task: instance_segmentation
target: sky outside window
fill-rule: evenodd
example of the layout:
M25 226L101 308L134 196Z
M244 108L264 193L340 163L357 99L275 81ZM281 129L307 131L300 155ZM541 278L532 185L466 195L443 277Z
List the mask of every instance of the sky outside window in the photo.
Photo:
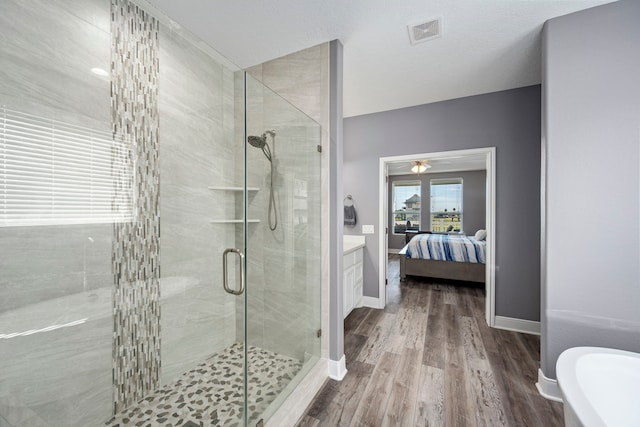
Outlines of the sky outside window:
M451 212L454 210L460 212L462 209L462 183L442 183L432 182L431 187L431 212L442 212L446 211Z

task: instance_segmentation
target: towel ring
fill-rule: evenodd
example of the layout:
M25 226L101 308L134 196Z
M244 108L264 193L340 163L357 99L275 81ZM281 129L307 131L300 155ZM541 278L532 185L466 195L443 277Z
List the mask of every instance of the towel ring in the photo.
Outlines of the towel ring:
M354 205L353 198L351 195L347 195L343 200L344 206L352 206ZM348 204L349 203L351 204Z

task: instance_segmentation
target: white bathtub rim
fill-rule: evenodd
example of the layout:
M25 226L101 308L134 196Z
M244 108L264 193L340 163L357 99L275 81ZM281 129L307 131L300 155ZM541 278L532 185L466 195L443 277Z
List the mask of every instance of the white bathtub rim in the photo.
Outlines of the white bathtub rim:
M605 422L589 402L589 399L580 388L576 371L577 362L581 357L596 354L605 354L630 357L640 359L640 353L602 347L575 347L565 350L559 357L556 364L556 372L558 379L558 385L565 405L569 406L582 425L593 427L608 427Z
M113 291L112 286L103 286L98 288L77 292L19 307L0 314L0 336L8 335L10 338L30 335L34 333L43 332L79 325L93 320L107 318L113 315ZM164 301L173 297L179 296L187 291L200 285L200 280L194 277L186 276L169 276L160 278L160 300Z

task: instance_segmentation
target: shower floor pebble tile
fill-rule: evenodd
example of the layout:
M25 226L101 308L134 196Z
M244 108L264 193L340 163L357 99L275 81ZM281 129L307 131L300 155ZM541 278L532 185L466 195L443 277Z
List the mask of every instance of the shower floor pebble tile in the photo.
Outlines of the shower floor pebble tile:
M109 427L146 427L150 426L185 427L242 426L243 392L243 344L236 343L219 353L215 354L192 370L183 374L175 381L162 387L151 395L117 414L105 424ZM248 346L248 386L249 416L252 420L261 414L295 376L302 366L302 361L254 347Z

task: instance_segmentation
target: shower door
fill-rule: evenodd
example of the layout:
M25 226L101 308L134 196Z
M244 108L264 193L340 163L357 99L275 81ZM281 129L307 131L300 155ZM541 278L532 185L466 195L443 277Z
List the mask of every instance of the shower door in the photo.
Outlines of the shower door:
M117 407L115 416L107 425L134 425L138 415L149 413L150 420L162 425L173 417L187 423L230 426L253 425L268 421L320 355L320 126L261 83L193 41L193 37L165 25L159 25L159 147L160 273L159 324L161 369L158 384L140 395L144 400Z
M160 95L161 131L160 164L162 236L161 244L162 262L162 385L173 406L187 400L199 412L183 415L194 422L210 421L215 425L256 425L261 421L266 422L320 357L320 126L268 88L242 71L233 70L202 57L200 51L172 32L162 33L165 69L160 69L161 83L168 87L181 86L180 94ZM179 114L177 105L192 107L189 115ZM187 84L186 76L201 76ZM213 107L198 111L201 105Z
M246 127L245 150L245 225L246 285L244 305L237 310L244 313L247 369L245 376L247 383L247 423L253 426L262 420L267 421L283 403L295 387L320 357L321 294L320 269L320 225L321 129L317 123L262 83L247 74L245 78L245 119Z

